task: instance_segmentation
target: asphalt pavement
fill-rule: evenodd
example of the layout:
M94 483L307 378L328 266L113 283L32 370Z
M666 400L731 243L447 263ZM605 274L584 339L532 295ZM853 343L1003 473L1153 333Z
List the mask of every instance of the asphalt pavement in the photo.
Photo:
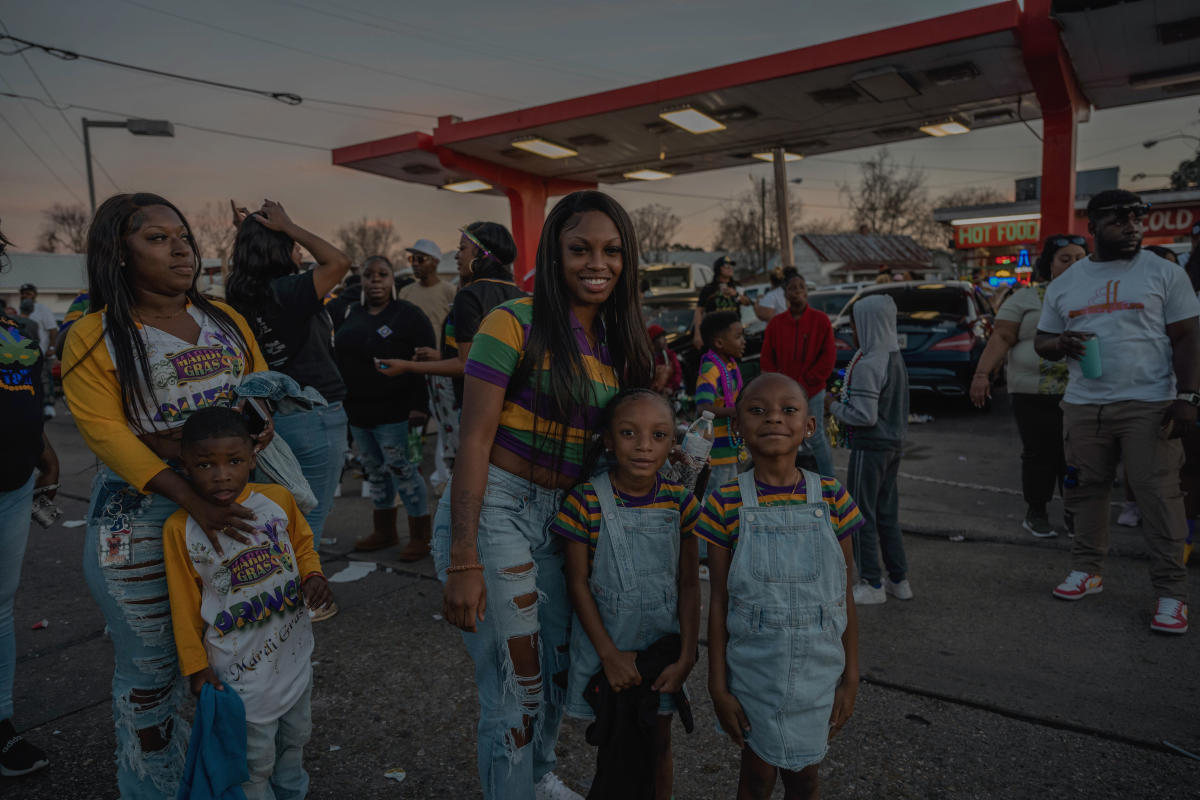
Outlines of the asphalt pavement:
M1052 599L1049 591L1069 570L1069 538L1035 540L1020 528L1019 440L1004 397L986 414L951 404L917 405L934 420L912 427L901 476L901 507L915 600L860 609L863 680L855 716L832 746L822 769L824 796L854 798L1165 798L1200 797L1200 761L1178 750L1200 755L1200 630L1174 639L1151 634L1147 627L1154 602L1140 530L1114 527L1104 593L1073 604ZM477 715L471 664L454 629L440 619L440 589L428 560L410 566L394 561L396 549L363 556L349 551L370 524L370 502L359 496L360 481L348 475L329 521L322 556L328 574L338 573L352 560L373 562L376 568L360 580L333 584L342 612L316 628L314 734L305 754L314 798L478 797L474 734ZM115 798L110 693L111 647L81 574L83 527L56 527L32 532L15 607L17 637L16 724L53 759L50 768L23 779L0 779L0 796L28 798ZM676 798L729 798L735 793L738 753L714 728L702 660L689 680L698 719L693 735L675 727ZM84 520L94 462L62 408L48 428L63 463L61 503L67 522ZM596 758L580 724L567 722L559 742L559 775L584 794ZM1191 591L1200 598L1200 574L1193 564ZM406 773L402 783L383 776L398 767ZM1062 517L1057 499L1051 509L1052 522Z

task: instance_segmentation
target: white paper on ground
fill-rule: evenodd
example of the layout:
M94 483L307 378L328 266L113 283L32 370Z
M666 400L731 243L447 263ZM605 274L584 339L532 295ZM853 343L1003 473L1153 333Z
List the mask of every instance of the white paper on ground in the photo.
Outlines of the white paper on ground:
M61 523L61 526L65 528L73 528L85 526L87 523L87 521L83 519L77 520L68 520Z
M358 580L375 571L377 566L376 562L366 561L352 561L342 570L332 575L328 579L330 583L344 583Z

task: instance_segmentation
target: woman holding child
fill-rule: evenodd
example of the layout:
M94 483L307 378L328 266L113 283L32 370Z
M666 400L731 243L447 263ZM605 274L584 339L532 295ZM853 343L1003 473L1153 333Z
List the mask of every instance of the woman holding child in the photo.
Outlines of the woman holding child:
M82 437L103 464L93 484L84 555L84 574L90 590L103 612L114 645L113 712L116 733L118 788L123 799L174 796L183 772L187 723L179 714L183 690L172 630L162 547L162 523L176 510L184 507L217 549L221 531L243 542L252 513L237 503L222 506L202 497L179 472L181 426L201 406L230 405L239 382L249 373L267 368L246 321L228 306L207 300L196 289L200 255L187 220L173 204L156 194L136 193L112 196L96 211L88 234L87 267L92 312L76 322L67 337L64 361L64 390ZM264 446L274 433L270 422L257 441Z

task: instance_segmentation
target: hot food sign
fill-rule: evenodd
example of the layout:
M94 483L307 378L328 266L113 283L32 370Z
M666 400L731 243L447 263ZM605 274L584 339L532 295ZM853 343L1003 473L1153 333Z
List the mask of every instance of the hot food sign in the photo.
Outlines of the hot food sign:
M1039 244L1042 236L1040 219L1028 220L998 221L954 226L954 242L957 249L1014 245ZM1173 208L1152 208L1144 220L1146 236L1188 235L1192 226L1200 217L1200 206ZM1076 227L1086 230L1082 214Z

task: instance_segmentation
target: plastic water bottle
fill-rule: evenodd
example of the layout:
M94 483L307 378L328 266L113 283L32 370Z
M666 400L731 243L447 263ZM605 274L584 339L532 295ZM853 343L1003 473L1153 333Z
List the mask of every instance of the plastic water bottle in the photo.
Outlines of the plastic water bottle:
M407 452L406 454L410 464L417 465L421 465L423 458L423 427L418 427L410 426L407 443Z
M696 480L706 464L713 445L715 435L713 422L715 418L711 411L704 411L701 415L687 430L684 436L682 446L683 458L677 465L678 480L683 486L694 491Z

